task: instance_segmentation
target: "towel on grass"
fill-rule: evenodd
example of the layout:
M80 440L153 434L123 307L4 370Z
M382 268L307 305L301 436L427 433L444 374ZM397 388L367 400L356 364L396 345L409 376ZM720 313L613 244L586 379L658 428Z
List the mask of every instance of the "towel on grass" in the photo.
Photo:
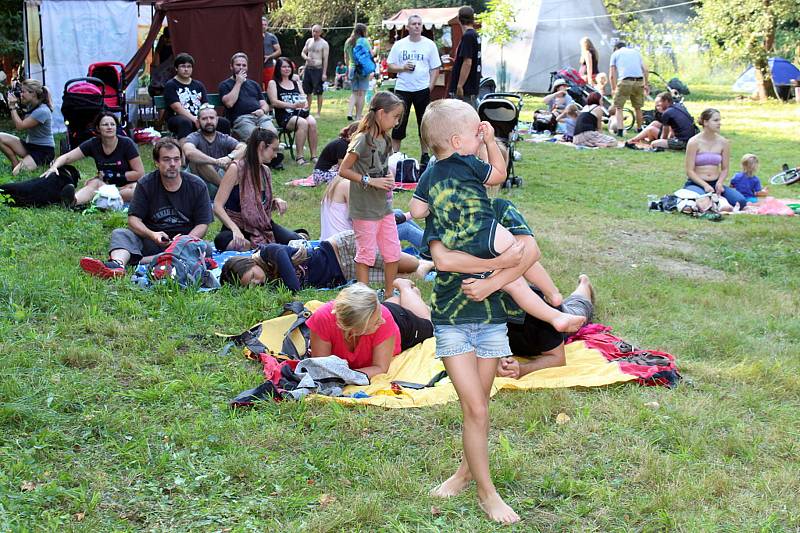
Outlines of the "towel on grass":
M611 328L596 323L585 327L569 340L565 347L566 363L564 367L542 369L517 379L499 377L495 379L491 395L500 390L518 390L575 387L597 387L633 381L643 385L675 386L680 378L673 356L662 352L640 350L610 334ZM388 408L404 408L432 406L458 400L455 390L448 377L438 381L435 386L420 389L392 386L392 382L397 381L426 384L444 369L443 363L435 358L435 339L431 338L393 358L387 373L374 376L369 385L350 385L344 388L341 397L330 397L311 394L308 398L354 405L372 405ZM271 351L282 345L283 335L290 323L291 317L279 317L262 323L259 339ZM313 299L305 304L309 310L316 310L322 303ZM253 358L250 350L245 353Z

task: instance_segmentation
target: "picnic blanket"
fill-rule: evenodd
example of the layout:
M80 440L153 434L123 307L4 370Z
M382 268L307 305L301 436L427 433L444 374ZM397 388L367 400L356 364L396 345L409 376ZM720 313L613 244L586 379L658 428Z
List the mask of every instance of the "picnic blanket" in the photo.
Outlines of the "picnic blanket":
M542 369L518 379L496 378L490 395L502 390L519 390L576 387L598 387L627 382L634 382L645 385L675 386L681 378L672 355L661 352L640 350L610 333L611 328L600 324L589 324L568 340L565 348L567 364L563 367ZM307 397L321 401L333 401L350 405L372 405L387 408L408 408L438 405L457 400L455 389L447 376L439 380L433 386L420 389L392 386L396 381L427 384L444 370L444 364L435 358L435 339L430 338L393 358L387 373L375 376L367 386L348 386L343 389L344 396L332 397L313 394ZM284 338L284 333L295 319L290 315L262 322L258 338L271 355L277 355ZM312 312L323 303L312 299L304 305ZM301 347L302 337L296 331L291 340ZM244 353L251 359L259 360L248 348ZM263 371L268 376L268 368Z
M779 199L771 197L760 198L758 202L753 204L749 203L745 208L738 212L744 214L766 215L791 216L800 213L800 199Z

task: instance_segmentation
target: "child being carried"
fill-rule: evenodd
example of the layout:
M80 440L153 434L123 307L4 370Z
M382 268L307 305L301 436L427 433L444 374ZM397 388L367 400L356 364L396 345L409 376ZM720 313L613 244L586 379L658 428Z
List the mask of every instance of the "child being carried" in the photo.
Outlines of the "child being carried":
M515 244L513 234L498 223L485 186L500 184L506 179L505 161L495 140L493 127L487 122L482 122L473 108L459 100L447 99L433 102L429 106L423 119L422 134L425 141L434 151L437 161L422 176L410 204L410 212L414 218L427 218L423 246L433 240L439 240L448 249L462 251L481 258L495 258ZM529 287L528 282L533 283L543 292L550 303L557 306L561 303L561 295L538 260L519 278L503 288L521 308L531 315L551 324L557 330L563 332L577 331L585 321L584 317L563 313L547 304ZM488 165L475 156L484 145L488 153Z

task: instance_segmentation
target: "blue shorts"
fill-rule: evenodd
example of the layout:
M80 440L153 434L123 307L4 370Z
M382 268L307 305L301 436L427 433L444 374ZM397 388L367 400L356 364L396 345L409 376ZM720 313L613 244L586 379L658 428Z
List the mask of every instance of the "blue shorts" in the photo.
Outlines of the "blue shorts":
M512 355L509 344L506 323L493 324L469 323L471 324L447 325L434 325L434 335L436 339L436 358L442 358L472 352L479 358L498 358Z
M362 76L356 73L356 69L352 67L349 71L349 75L351 83L351 91L367 91L369 88L369 80L368 76Z

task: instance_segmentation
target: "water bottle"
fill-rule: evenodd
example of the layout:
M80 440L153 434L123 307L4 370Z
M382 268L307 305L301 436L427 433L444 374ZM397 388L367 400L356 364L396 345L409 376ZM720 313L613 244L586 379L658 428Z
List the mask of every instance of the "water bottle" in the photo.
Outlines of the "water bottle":
M366 103L369 104L373 96L374 90L376 86L376 82L374 78L369 82L368 90L366 94Z

